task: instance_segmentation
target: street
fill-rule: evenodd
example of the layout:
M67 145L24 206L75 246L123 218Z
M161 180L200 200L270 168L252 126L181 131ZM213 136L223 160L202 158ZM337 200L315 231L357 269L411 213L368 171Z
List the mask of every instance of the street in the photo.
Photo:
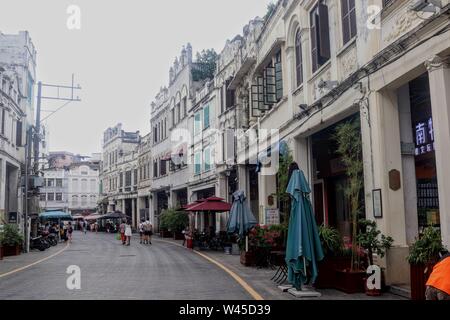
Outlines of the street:
M143 245L134 237L130 247L124 247L112 234L92 233L83 234L75 231L73 243L65 250L59 254L49 259L24 270L2 277L0 273L0 299L87 299L171 299L175 300L188 299L203 300L226 299L232 300L252 298L232 277L218 267L198 255L178 246L155 239L152 246ZM80 266L81 273L81 290L69 290L65 284L70 274L66 274L66 268L72 265ZM60 244L55 248L51 248L56 252L64 248L65 244ZM1 260L0 266L6 262Z

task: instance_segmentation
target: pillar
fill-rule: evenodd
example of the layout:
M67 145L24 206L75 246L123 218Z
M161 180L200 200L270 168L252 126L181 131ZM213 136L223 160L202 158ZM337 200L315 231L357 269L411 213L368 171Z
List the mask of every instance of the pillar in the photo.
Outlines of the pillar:
M444 57L436 56L426 62L426 66L429 72L430 90L435 140L435 147L436 165L438 181L440 221L443 244L450 248L450 200L449 196L450 190L450 167L448 162L450 158L450 56Z
M409 84L407 84L398 89L399 116L400 120L400 133L402 148L402 160L404 192L405 214L406 240L408 245L410 245L414 242L418 235L418 221L417 198L417 187L415 161L414 148L414 140L412 126ZM413 152L408 152L409 148ZM413 146L411 148L407 146Z
M134 199L131 199L131 206L132 226L135 228L137 228L137 224L136 207L136 198L132 198Z
M378 229L384 234L394 239L393 247L388 251L385 259L379 261L381 265L386 267L386 280L387 284L409 283L409 266L406 260L409 250L406 240L405 207L404 202L404 180L402 176L402 169L401 144L399 122L399 112L397 100L397 91L384 90L371 93L369 100L368 115L361 114L362 118L370 119L370 127L363 130L364 160L364 179L371 183L365 183L366 217L377 222ZM382 199L382 218L375 218L372 209L373 204L372 193L373 189L381 189ZM399 186L395 187L392 183L395 179L389 177L394 170L400 173Z

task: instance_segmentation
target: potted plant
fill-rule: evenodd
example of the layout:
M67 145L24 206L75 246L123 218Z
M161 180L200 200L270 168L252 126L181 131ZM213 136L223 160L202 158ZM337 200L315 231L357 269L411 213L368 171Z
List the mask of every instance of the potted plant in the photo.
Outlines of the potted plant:
M18 226L14 224L7 224L3 226L3 231L0 237L1 246L3 247L3 256L13 256L20 255L21 249L23 242L23 237L20 233Z
M439 253L445 250L442 241L440 232L431 227L427 227L415 242L410 249L410 253L407 258L410 265L411 297L414 300L425 300L425 295L426 283L432 271L433 267L439 259Z
M319 235L323 251L325 256L323 260L318 263L318 277L315 286L322 289L335 287L336 269L344 268L344 266L351 262L342 255L344 247L342 238L338 230L332 227L324 225L320 225L319 228ZM345 264L341 262L345 260Z
M357 239L360 246L365 249L367 254L370 265L374 265L373 255L377 254L378 257L383 258L387 250L391 248L392 244L394 241L391 237L387 237L378 230L377 229L376 221L372 221L363 219L359 221L360 229ZM365 288L367 295L372 296L377 296L381 295L381 289L368 289L366 284Z
M172 220L171 213L172 209L167 209L163 211L160 218L160 234L161 238L168 238L172 237L172 233L170 229L171 223L171 218Z
M346 168L347 182L343 189L345 195L349 202L351 218L351 242L350 251L351 255L349 267L341 270L336 270L336 287L344 292L349 293L364 292L364 278L366 274L363 268L364 260L364 255L361 255L361 249L357 242L359 213L361 212L361 197L363 186L363 172L362 149L362 143L359 117L350 121L341 124L337 126L333 137L337 145L337 152L340 156L340 160L342 164Z

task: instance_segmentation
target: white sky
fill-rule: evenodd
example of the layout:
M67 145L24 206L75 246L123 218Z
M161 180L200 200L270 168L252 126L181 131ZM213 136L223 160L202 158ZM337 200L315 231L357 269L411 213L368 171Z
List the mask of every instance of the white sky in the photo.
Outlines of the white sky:
M28 30L38 52L37 78L45 83L70 84L71 74L75 72L75 81L84 89L79 93L82 103L72 103L51 117L46 123L50 132L49 151L68 151L87 155L101 151L102 132L120 121L126 131L140 130L142 135L149 133L150 103L162 85L167 85L169 68L183 46L188 42L192 44L194 52L213 47L219 54L227 39L232 39L255 16L264 16L269 0L70 0L0 0L0 31L4 33L16 33L21 30ZM81 10L81 30L69 30L66 26L68 5L77 4ZM60 104L45 102L42 109L56 109Z

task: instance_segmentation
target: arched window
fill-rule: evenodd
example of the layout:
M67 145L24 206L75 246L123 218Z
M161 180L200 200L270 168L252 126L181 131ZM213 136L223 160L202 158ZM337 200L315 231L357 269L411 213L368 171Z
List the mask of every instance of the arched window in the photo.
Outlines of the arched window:
M297 86L300 86L303 82L303 61L302 52L301 37L300 30L298 30L295 37L295 51L296 65L296 76Z

